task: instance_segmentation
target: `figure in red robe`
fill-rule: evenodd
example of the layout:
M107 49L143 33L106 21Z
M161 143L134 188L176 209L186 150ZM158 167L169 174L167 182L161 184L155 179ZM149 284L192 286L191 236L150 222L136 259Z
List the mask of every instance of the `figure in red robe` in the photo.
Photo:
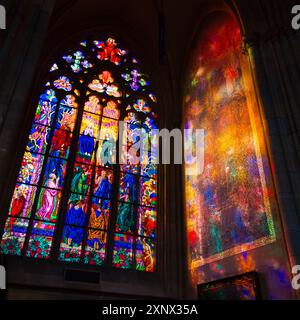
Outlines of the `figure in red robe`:
M57 156L59 156L60 151L61 152L64 154L68 148L71 142L71 136L69 132L61 130L56 130L53 137L52 142L52 149L54 153L58 152ZM62 127L60 128L64 129L66 128Z
M116 47L116 43L114 39L110 38L109 37L105 44L104 41L97 46L103 50L101 51L99 51L98 54L98 58L101 60L109 60L113 63L117 65L119 65L121 60L121 56L122 56L126 53L124 50L120 50L120 49Z
M153 221L149 215L149 213L147 212L143 220L143 227L145 234L145 236L151 236L155 229L155 221Z
M12 230L12 228L17 218L18 217L20 216L24 209L26 200L24 196L18 191L17 192L17 197L14 197L12 201L11 208L10 217L11 215L10 222L10 230Z

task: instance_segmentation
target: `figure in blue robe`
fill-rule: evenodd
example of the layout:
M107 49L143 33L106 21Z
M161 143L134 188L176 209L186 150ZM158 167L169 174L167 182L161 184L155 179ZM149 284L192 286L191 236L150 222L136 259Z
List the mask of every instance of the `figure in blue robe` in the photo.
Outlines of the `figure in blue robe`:
M65 223L69 225L83 226L84 225L86 216L82 208L83 207L77 206L79 205L73 206L73 204L66 214L66 221Z
M46 180L45 181L49 179L51 173L53 173L57 176L55 177L59 177L59 187L62 187L64 175L63 174L64 162L65 161L59 158L53 158L49 161L48 161L46 166L44 175L46 178Z
M135 193L136 187L136 183L133 175L129 174L125 174L124 179L124 189L127 189L129 194L129 202L135 202L136 200L136 191Z
M83 133L79 138L79 150L81 155L91 157L93 153L95 145L95 142L92 136L93 136L93 133L92 128L88 127Z
M106 178L103 178L97 190L96 190L94 195L97 197L102 198L110 198L111 194L111 189L112 191L111 184L108 179L108 177L104 177Z
M75 206L71 206L66 215L66 224L68 224L78 226L84 226L86 216L83 210L80 206L76 205ZM84 233L84 229L67 225L64 230L64 235L68 240L68 244L70 245L71 243L76 245L80 245L83 239Z
M101 182L97 190L95 191L94 195L95 197L109 199L110 199L111 195L112 187L110 182L109 181L108 177L104 177ZM107 210L105 209L109 209L109 200L105 200L103 199L102 202L102 209ZM94 204L96 200L94 198L93 200Z
M84 230L83 228L68 226L66 226L64 230L64 236L67 240L69 246L73 245L71 244L78 246L80 245L83 239L84 234Z
M95 250L99 250L102 249L105 244L105 233L102 232L98 230L89 230L89 236L90 236L87 241L88 246L89 246L95 249Z

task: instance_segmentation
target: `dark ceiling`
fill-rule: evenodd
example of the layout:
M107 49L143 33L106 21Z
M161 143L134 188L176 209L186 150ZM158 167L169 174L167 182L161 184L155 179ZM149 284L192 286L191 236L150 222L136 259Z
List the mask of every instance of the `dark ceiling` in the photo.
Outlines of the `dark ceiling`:
M78 40L90 36L94 37L98 35L113 35L128 49L141 59L148 72L166 66L175 92L180 91L184 72L189 50L192 46L194 36L199 27L200 19L211 10L229 8L225 3L233 1L220 0L105 0L57 0L53 11L42 56L45 61L52 55L68 48L72 42L77 44ZM280 20L282 15L290 16L290 3L295 0L237 0L240 13L243 17L248 16L243 22L248 34L255 34L260 27L268 24L268 28L273 29L272 23L276 28L276 21ZM159 64L159 36L158 19L161 12L165 15L165 39L166 57L164 66ZM260 14L258 8L266 11L273 7L274 16L265 16Z
M44 54L51 54L48 48L66 47L65 42L74 39L74 41L85 37L85 34L103 32L116 34L118 39L127 40L125 41L137 54L137 56L143 57L143 62L152 68L158 65L159 57L159 34L158 21L159 13L163 11L165 18L165 31L167 59L169 65L173 66L172 77L178 78L181 74L186 48L197 26L197 20L203 4L211 3L215 0L187 0L183 1L167 0L113 0L109 1L97 0L57 0L52 16L47 38L47 52Z

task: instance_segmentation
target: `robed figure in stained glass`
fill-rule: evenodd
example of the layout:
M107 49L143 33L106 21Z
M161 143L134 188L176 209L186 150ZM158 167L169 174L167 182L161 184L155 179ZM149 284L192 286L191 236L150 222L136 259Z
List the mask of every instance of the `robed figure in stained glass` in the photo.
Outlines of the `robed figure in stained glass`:
M46 185L47 188L43 189L40 196L40 208L37 213L36 215L43 220L55 220L56 217L53 214L56 208L57 202L57 195L58 191L54 189L58 188L59 181L59 177L57 177L54 173L50 173L49 179ZM52 189L47 189L50 188Z
M69 132L62 130L56 130L54 133L51 146L52 148L52 155L57 156L66 156L66 154L67 150L70 145L71 141L71 136Z
M152 254L152 251L150 245L145 241L143 241L143 253L142 260L144 264L145 268L145 271L152 272L154 267L154 262Z
M16 197L14 197L12 201L10 214L12 217L10 220L10 229L11 231L16 220L21 214L22 213L25 206L26 200L23 194L20 189L17 189L16 193Z
M87 180L87 176L83 168L79 166L76 166L71 185L71 189L73 193L74 192L80 194L86 194L88 190ZM81 199L82 197L78 195L72 194L72 201L74 201L74 199Z
M90 125L84 130L83 134L79 137L79 149L81 156L86 157L91 157L94 149L95 143L93 138L93 129L92 125Z
M129 203L120 203L119 206L119 214L118 214L116 223L117 225L117 230L123 232L131 232L133 231L134 223L134 215L133 206ZM125 196L121 200L126 200L128 199L128 195L123 195Z
M65 228L64 235L67 239L68 246L74 244L78 245L81 243L84 233L84 229L80 228L75 228L68 225L82 226L84 225L86 217L83 207L83 205L80 201L73 203L71 203L68 211L66 214L66 222L67 226Z
M96 190L94 194L95 197L109 199L111 195L112 187L110 180L109 182L109 178L107 175L106 171L102 171L101 174L101 175L98 179L97 184L98 182L99 186ZM104 201L103 199L102 204L103 209L107 209L107 205L108 201Z

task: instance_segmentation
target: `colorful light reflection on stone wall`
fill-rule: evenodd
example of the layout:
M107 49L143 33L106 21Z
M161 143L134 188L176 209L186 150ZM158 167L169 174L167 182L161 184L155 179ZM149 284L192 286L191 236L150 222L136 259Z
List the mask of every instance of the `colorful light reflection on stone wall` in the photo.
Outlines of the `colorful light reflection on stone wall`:
M184 100L185 129L205 129L205 165L204 172L197 176L186 176L185 184L186 194L186 211L190 264L192 270L209 263L268 244L275 240L275 233L271 211L271 203L273 195L270 189L270 175L268 158L264 147L260 121L256 113L258 109L253 86L249 81L251 77L249 67L244 67L248 63L242 51L242 39L239 26L234 19L226 15L221 15L208 22L201 33L189 68L188 79Z

